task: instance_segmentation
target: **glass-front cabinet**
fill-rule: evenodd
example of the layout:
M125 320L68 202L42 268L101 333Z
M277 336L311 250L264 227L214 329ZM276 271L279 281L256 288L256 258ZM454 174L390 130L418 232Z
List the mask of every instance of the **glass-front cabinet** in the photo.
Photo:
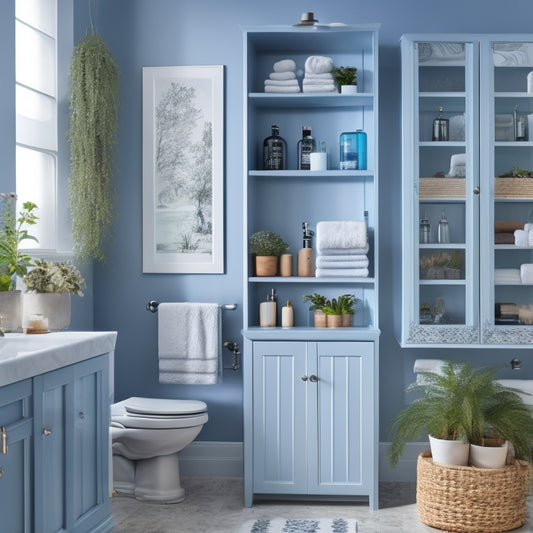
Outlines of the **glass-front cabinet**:
M533 227L533 176L533 37L470 35L405 35L402 39L403 219L403 265L401 346L434 346L525 345L533 343L533 234L529 240L529 229Z

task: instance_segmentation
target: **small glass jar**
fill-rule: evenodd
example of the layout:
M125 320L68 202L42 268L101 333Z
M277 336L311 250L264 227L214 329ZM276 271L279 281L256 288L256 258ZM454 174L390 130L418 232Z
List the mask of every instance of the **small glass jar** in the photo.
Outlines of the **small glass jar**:
M424 217L420 219L420 223L419 240L420 244L426 244L431 242L431 230L429 221L426 214L424 214Z

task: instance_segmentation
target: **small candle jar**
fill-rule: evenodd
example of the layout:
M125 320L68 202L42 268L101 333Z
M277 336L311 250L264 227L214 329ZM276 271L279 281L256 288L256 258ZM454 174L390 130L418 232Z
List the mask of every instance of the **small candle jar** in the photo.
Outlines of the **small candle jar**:
M33 314L29 316L27 332L31 333L40 332L48 332L48 318L41 314Z

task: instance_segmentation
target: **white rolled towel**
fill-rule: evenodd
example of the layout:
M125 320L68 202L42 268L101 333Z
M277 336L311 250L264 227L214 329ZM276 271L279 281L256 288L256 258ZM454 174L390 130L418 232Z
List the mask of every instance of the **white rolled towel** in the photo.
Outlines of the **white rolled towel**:
M338 268L317 268L315 272L315 277L368 277L369 273L367 268L344 268L346 269Z
M305 78L316 80L321 80L319 79L326 80L333 80L333 75L329 72L318 74L310 72L306 72L305 74Z
M365 249L368 245L367 223L363 221L321 221L317 224L316 231L316 245L318 253L329 253L329 250L350 249Z
M522 247L526 247L530 246L528 243L529 238L529 234L530 232L523 230L515 230L514 232L515 246Z
M308 73L320 74L325 73L330 73L332 70L334 65L332 57L318 56L311 56L306 59L305 64L305 72Z
M272 80L285 80L296 79L296 75L295 72L289 71L285 71L287 72L273 72L269 74L269 78Z
M274 63L273 67L273 71L276 72L282 72L295 71L296 65L293 59L284 59Z
M264 82L265 86L298 86L298 82L296 79L284 80L278 80L266 79Z
M325 85L318 85L314 84L316 85L304 85L302 91L303 89L303 92L311 93L326 92L332 92L336 91L335 87L333 84Z
M268 93L300 93L300 87L298 86L265 86L265 92Z
M533 264L522 264L520 267L520 277L522 284L533 284Z

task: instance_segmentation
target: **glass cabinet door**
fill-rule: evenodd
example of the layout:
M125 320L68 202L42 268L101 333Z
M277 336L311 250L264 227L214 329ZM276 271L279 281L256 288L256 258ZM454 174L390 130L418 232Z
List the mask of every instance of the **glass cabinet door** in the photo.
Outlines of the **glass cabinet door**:
M403 147L404 210L403 307L402 344L470 344L479 342L479 287L475 273L479 266L478 226L479 222L479 123L478 44L473 42L425 41L402 39L403 93Z
M481 108L490 111L481 115L481 150L480 155L481 173L487 180L488 195L482 194L481 233L481 255L489 259L481 264L480 278L481 284L482 342L489 344L527 344L533 342L533 329L525 326L533 326L533 235L528 224L533 223L533 42L515 41L503 39L489 41L482 46L480 81L488 89L482 94Z

